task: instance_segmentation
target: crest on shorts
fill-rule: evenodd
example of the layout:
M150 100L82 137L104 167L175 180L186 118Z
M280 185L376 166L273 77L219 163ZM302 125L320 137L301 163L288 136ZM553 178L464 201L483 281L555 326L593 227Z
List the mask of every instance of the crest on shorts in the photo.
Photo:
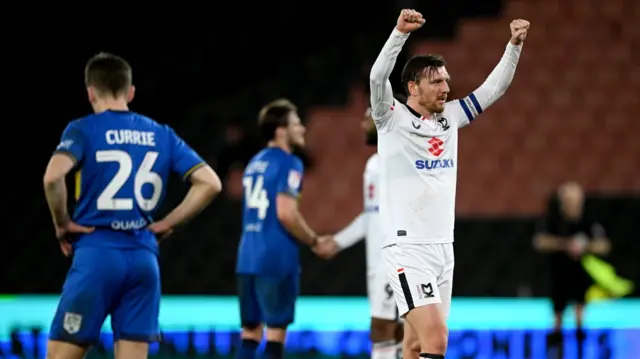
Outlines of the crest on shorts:
M289 188L294 189L298 189L301 183L301 176L300 172L293 170L292 169L289 173L288 178L288 184Z
M70 334L74 334L78 332L80 330L82 322L82 316L79 314L68 312L66 312L64 316L63 323L63 327L66 332Z

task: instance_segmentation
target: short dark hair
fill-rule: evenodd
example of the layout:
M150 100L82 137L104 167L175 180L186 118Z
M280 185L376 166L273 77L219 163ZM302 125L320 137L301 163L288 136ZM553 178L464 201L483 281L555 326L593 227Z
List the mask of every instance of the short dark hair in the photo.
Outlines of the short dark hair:
M258 123L261 135L265 140L269 141L274 139L277 128L288 126L290 113L297 112L297 108L289 99L279 99L271 102L266 105L260 110L258 118Z
M120 57L109 53L100 53L90 58L85 67L85 85L94 87L100 92L106 94L110 94L116 97L125 94L128 89L132 84L132 71L131 67L127 61Z
M402 85L407 95L409 94L408 89L408 82L414 82L418 83L422 78L441 67L446 66L446 61L441 55L433 54L428 54L426 55L417 55L408 60L404 67L401 75Z

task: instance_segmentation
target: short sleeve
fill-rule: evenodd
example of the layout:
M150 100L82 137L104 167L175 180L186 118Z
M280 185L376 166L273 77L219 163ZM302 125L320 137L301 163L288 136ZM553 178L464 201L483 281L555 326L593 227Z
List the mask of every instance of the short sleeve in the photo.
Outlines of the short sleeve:
M68 155L73 158L76 164L80 163L84 160L85 146L85 139L83 134L77 121L70 122L63 132L60 142L53 153L60 153Z
M290 195L294 197L299 197L302 189L303 175L304 168L301 160L293 156L291 161L280 170L277 191L278 194L282 193Z
M185 179L197 169L205 165L206 163L185 141L176 134L174 130L167 126L167 129L169 133L169 138L171 150L171 162L172 170L184 179Z

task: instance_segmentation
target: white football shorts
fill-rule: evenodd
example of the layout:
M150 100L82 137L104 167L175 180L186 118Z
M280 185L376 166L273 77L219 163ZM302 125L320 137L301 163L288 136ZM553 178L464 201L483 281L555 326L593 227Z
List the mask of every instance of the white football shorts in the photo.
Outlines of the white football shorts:
M449 315L451 303L454 266L454 256L453 243L437 244L416 244L400 243L387 246L382 249L382 259L387 265L387 274L389 282L392 287L400 316L404 317L412 308L433 304L440 304L441 312L446 321Z

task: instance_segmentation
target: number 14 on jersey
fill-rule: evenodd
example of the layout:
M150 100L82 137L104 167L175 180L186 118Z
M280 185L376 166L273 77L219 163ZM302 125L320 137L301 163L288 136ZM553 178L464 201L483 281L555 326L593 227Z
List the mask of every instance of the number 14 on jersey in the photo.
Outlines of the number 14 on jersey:
M266 190L264 187L264 180L263 176L256 176L254 181L254 177L243 177L243 184L245 195L245 207L258 210L258 219L263 220L266 216L270 204Z

